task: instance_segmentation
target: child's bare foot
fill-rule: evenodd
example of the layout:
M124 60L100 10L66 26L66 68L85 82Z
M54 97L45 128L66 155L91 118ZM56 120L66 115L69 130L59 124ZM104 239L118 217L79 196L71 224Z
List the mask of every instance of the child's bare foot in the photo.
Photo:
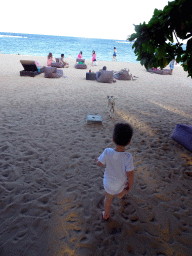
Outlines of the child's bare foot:
M107 215L104 210L102 213L103 220L107 221L108 219L109 221L109 214Z

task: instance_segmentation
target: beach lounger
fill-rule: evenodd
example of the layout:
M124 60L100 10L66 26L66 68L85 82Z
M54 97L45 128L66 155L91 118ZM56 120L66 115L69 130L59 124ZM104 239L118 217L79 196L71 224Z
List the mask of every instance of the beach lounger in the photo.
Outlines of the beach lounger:
M181 124L177 124L171 136L171 138L191 152L192 152L192 126L188 125Z
M149 68L147 71L150 72L163 75L170 75L171 74L171 70L169 69L158 70L158 69Z
M27 76L34 77L39 74L44 72L44 67L38 66L37 66L35 61L27 60L20 60L21 63L24 68L24 70L20 71L20 76Z
M55 67L52 67L46 66L44 72L44 77L47 78L59 78L63 76L63 70L59 70Z

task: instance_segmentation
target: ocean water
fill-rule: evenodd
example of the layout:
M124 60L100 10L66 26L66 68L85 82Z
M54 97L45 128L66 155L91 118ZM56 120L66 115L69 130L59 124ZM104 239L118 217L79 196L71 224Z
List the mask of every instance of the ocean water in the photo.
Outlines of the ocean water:
M92 56L92 52L94 49L97 55L97 60L106 61L112 61L113 51L115 46L117 50L117 61L124 62L135 63L139 63L136 59L136 57L132 48L133 42L129 42L125 40L100 39L88 38L74 37L60 36L44 35L32 34L12 33L0 32L0 52L4 54L16 54L38 56L47 56L51 51L54 57L60 57L61 53L65 53L65 58L68 58L70 54L72 58L76 58L80 51L84 52L83 53L83 58L91 60ZM182 45L183 49L186 50L186 45Z
M70 53L72 58L76 58L80 51L84 52L83 53L83 58L91 60L92 56L92 51L95 50L97 56L97 60L104 61L111 61L114 47L116 47L117 51L117 61L124 62L137 63L135 54L132 48L133 43L128 42L125 40L95 39L91 38L69 37L63 36L39 35L35 34L31 34L11 33L0 32L0 52L4 54L17 54L26 55L47 56L50 51L54 57L60 57L61 53L65 53L65 58L68 58Z

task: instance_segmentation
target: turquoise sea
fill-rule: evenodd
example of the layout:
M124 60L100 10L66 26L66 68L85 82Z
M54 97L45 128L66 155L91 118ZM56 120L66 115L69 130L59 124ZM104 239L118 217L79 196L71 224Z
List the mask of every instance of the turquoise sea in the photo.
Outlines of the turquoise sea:
M0 32L0 52L4 54L17 54L26 55L47 56L50 51L54 57L60 57L60 53L64 53L66 58L68 58L70 53L72 58L76 58L79 52L82 51L85 59L91 59L92 52L94 49L97 55L97 60L106 61L111 61L114 47L116 47L117 51L117 61L135 63L137 62L132 46L133 43L128 42L125 40L96 39L90 38L59 36L46 35L32 34L10 33Z

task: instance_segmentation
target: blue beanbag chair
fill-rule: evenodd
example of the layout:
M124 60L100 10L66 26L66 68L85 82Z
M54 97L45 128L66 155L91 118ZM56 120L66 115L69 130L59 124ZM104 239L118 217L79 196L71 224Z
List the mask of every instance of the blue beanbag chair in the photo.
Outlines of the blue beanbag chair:
M171 136L171 138L180 144L188 150L192 152L192 126L181 124L177 124Z

